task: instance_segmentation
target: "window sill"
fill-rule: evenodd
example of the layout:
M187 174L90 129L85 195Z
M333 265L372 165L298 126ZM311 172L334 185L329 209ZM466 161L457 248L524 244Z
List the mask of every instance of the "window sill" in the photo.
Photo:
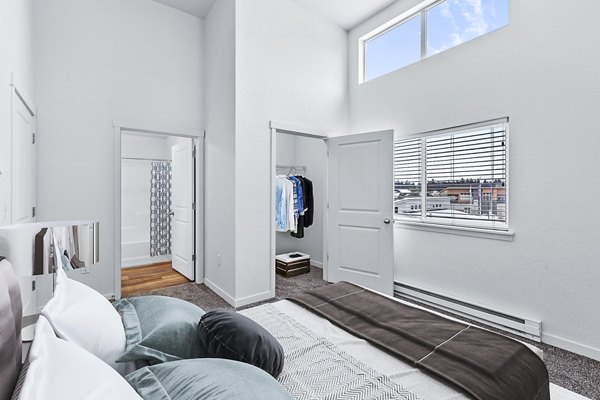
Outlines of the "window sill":
M394 226L400 228L442 233L490 239L506 241L513 241L515 234L516 233L512 231L498 230L479 228L458 226L409 221L394 219Z

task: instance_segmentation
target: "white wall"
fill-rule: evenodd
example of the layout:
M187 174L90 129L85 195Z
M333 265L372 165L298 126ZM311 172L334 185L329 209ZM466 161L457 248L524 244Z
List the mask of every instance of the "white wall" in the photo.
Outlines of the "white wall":
M270 137L269 120L279 120L312 127L343 131L346 127L347 95L346 64L346 32L328 21L290 0L236 1L236 137L235 146L236 278L236 299L240 305L269 296L270 284L270 253L268 244L271 236L270 184L273 179L270 175Z
M311 264L322 267L323 261L324 210L323 206L326 195L325 188L327 165L326 145L323 140L278 133L276 139L277 151L276 156L277 164L306 166L307 168L305 176L313 182L314 213L312 225L304 230L304 238L299 239L291 236L289 232L276 232L276 255L296 251L311 255Z
M12 32L11 41L13 42L12 49L12 59L13 83L22 94L35 105L34 72L33 26L33 0L12 0Z
M123 133L121 140L121 158L138 158L164 160L171 160L171 138L166 136L152 135L143 135L135 133Z
M234 174L235 170L235 61L235 0L219 0L214 5L205 19L206 35L206 101L205 184L205 284L231 303L235 297L235 186ZM221 260L219 265L217 261L218 256Z
M600 186L595 184L600 136L597 112L600 108L600 83L597 72L600 56L600 36L596 17L600 12L600 2L584 0L576 7L560 1L546 2L511 1L509 26L362 85L357 85L357 38L417 1L402 1L351 31L349 43L350 65L350 115L352 129L357 131L394 128L398 137L429 130L505 116L510 116L510 229L516 233L512 242L403 229L398 223L395 230L395 276L396 280L543 321L543 341L600 359L600 320L596 314L600 277L597 223L600 219L600 209L592 203L600 194Z
M32 0L0 0L0 170L2 174L0 178L0 226L10 224L11 207L11 87L12 82L31 104L35 108L35 96L33 72L33 54L31 38L32 28Z
M90 0L57 0L50 2L34 1L34 47L36 58L36 94L38 109L38 206L40 220L69 219L92 219L100 221L100 263L91 268L90 274L78 276L82 280L107 296L114 293L113 127L111 122L116 119L200 129L203 123L202 106L202 20L152 1L144 0L108 0L99 2Z
M306 177L312 181L313 185L314 210L313 219L313 225L305 229L305 236L299 243L298 250L311 255L311 263L316 263L316 265L322 267L324 256L323 242L325 211L324 206L326 197L327 163L327 150L326 143L322 140L303 137L297 137L296 162L300 165L307 165L307 170Z

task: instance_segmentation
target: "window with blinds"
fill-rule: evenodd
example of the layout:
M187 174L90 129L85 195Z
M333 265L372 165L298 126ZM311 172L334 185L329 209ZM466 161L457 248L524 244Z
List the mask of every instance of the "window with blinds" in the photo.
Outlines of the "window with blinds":
M503 119L485 123L481 123L425 134L420 137L396 141L394 145L394 209L397 216L404 219L420 220L425 222L499 229L507 229L507 139L508 119Z

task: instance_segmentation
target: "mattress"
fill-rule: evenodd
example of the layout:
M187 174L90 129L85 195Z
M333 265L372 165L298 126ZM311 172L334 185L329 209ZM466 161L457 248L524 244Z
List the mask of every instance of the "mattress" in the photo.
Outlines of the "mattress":
M400 360L376 348L365 341L352 335L293 303L284 300L271 304L267 304L242 311L241 313L261 324L283 345L286 358L283 371L280 377L280 382L296 399L343 398L356 391L368 388L368 393L361 393L360 399L407 399L468 400L467 396ZM302 353L304 359L296 360L298 353ZM301 339L304 343L298 344Z
M287 300L267 304L242 311L241 313L261 324L280 341L286 354L286 362L280 381L296 399L329 398L343 398L354 391L363 390L360 397L364 399L410 399L465 400L470 399L467 395L405 362L378 349L362 339L358 338L335 326L330 322ZM537 355L541 356L541 351L533 346Z

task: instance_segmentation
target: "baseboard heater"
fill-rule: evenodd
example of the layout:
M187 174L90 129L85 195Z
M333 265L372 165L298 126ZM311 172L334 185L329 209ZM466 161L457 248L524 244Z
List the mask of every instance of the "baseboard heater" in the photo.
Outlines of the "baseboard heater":
M396 296L403 297L433 308L448 312L480 322L511 333L539 342L541 341L541 332L542 322L531 319L513 315L483 306L474 304L442 294L411 286L397 282L395 282L394 292Z

